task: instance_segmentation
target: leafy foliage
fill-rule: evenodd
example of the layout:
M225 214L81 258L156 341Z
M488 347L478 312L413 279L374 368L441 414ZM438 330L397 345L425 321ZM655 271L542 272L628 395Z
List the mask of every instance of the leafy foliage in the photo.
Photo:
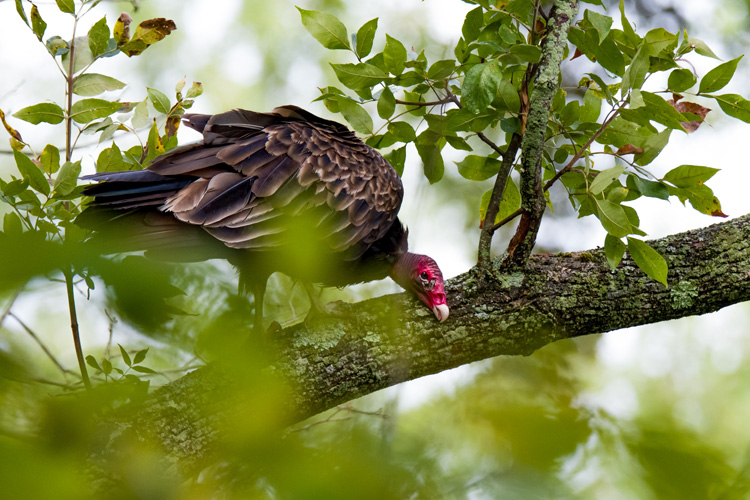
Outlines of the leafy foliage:
M749 101L738 95L716 95L733 77L741 57L720 64L701 77L687 59L692 55L716 57L704 42L689 37L687 32L671 33L660 27L641 35L635 32L621 2L619 14L623 29L614 28L613 17L588 9L567 36L575 51L570 60L583 56L599 66L598 72L580 75L576 89L556 91L546 127L542 166L546 191L559 179L579 217L595 216L608 234L604 244L613 267L619 263L623 247L630 246L635 260L645 273L666 285L666 261L654 252L643 253L647 244L633 236L644 236L636 209L629 204L642 196L666 200L674 196L706 215L724 217L720 203L702 178L685 176L681 166L663 175L648 169L667 145L672 133L695 133L711 110L702 103L713 98L728 115L750 123ZM540 34L547 20L532 8L532 2L517 0L496 6L484 1L467 14L452 58L430 62L424 52L402 50L409 45L386 34L383 51L370 55L378 20L371 20L356 31L356 48L349 45L345 26L335 16L301 9L303 24L324 47L351 51L358 62L332 65L339 82L356 95L349 97L335 86L322 89L320 98L332 112L341 113L354 129L367 135L367 144L377 148L393 148L387 156L399 171L405 163L406 144L414 143L430 183L439 182L445 173L443 151L446 146L468 154L456 163L458 174L470 181L482 181L502 173L497 155L506 152L514 134L524 135L532 82L542 56ZM521 202L511 177L503 193L487 192L480 201L479 221L482 225L491 196L501 196L501 208L496 223L517 212ZM362 110L375 102L377 114L385 123L375 125ZM667 87L650 86L653 74L666 73ZM517 171L521 162L516 158L514 164ZM496 137L495 145L486 137Z
M227 462L204 474L209 488L244 479L249 495L340 498L466 497L478 492L490 496L573 496L560 474L560 463L575 464L575 454L593 455L592 447L613 448L604 457L621 457L608 480L618 488L638 490L629 479L648 468L647 486L662 497L710 496L716 486L731 483L729 460L712 447L697 443L692 432L680 431L680 440L667 440L662 429L640 435L627 427L617 428L605 412L592 412L580 403L588 394L568 380L570 369L541 354L532 366L500 362L454 399L444 398L394 424L382 412L340 408L283 436L268 436L268 421L279 414L261 411L246 417ZM17 13L61 70L71 102L32 102L7 119L0 109L0 118L9 136L16 172L0 182L0 199L13 210L3 216L0 244L4 262L29 262L28 267L4 266L0 272L2 292L23 286L36 276L71 276L77 290L91 290L102 280L115 298L109 312L148 329L179 312L165 302L181 292L160 265L135 256L115 261L88 252L80 243L86 235L72 222L83 208L78 177L88 159L77 148L79 138L89 136L101 144L94 163L98 173L137 168L175 146L180 117L203 91L200 83L177 82L173 93L147 87L136 102L121 102L108 95L126 85L113 76L92 72L93 66L104 57L137 57L175 30L174 22L161 18L142 21L130 32L131 17L125 13L115 21L100 18L84 36L51 35L42 16L49 7L16 0ZM719 94L733 79L741 58L719 63L701 78L688 59L717 56L701 41L659 28L637 35L621 4L619 24L608 14L587 9L571 32L565 81L584 57L596 65L556 92L545 128L542 169L547 187L565 190L577 215L596 217L607 232L604 247L609 266L616 267L627 251L644 272L658 282L669 286L667 262L644 241L634 202L639 198L676 199L709 216L724 216L719 201L707 184L719 170L700 165L662 166L657 160L673 134L699 132L714 100L725 114L750 123L750 101L737 94ZM408 156L417 151L429 183L460 176L451 186L476 186L497 176L514 135L524 135L535 67L543 63L542 36L548 20L527 0L481 1L467 15L451 55L433 60L410 43L379 31L379 18L368 20L351 37L345 25L329 13L299 9L303 25L324 48L352 52L352 61L331 65L342 87L324 86L320 98L331 112L338 113L402 173ZM75 453L86 453L95 419L109 409L144 398L159 365L153 350L120 346L83 358L91 374L94 391L52 407L42 429L51 443L78 441ZM49 460L46 448L24 448L2 438L0 454L10 457L0 468L0 477L12 496L81 498L71 459ZM522 202L516 156L501 193L477 190L478 223L490 227L516 215ZM150 443L126 443L134 458L121 464L156 499L183 489L167 482ZM236 347L214 333L245 327L248 303L233 311L208 327L203 317L188 318L204 343L221 356L237 355ZM13 120L69 128L65 145L27 143L13 127ZM56 0L57 9L79 21L99 0ZM204 282L194 293L203 304L232 301L234 290L213 290ZM8 360L0 350L0 370L10 379L24 373L23 361ZM279 404L269 383L244 388L258 400ZM83 377L67 369L63 391L80 392ZM325 424L357 415L345 432L320 430ZM566 358L584 355L588 348L582 343L577 347L558 345ZM55 492L44 490L28 472L42 470ZM499 208L491 225L486 220L490 199L499 196ZM663 401L664 422L678 426L672 407ZM447 146L461 154L454 166L443 159ZM203 482L185 486L198 496L206 496ZM19 397L0 384L2 402ZM123 136L137 138L137 146L121 149ZM410 437L389 448L394 431ZM512 401L513 390L528 392L524 401ZM429 418L437 419L436 432L424 430ZM472 429L474 440L459 434L462 426ZM289 481L290 466L302 479ZM152 286L142 287L144 268ZM463 456L481 457L467 466ZM579 371L592 369L578 358ZM33 485L31 489L15 490L17 484ZM614 444L617 432L625 444Z

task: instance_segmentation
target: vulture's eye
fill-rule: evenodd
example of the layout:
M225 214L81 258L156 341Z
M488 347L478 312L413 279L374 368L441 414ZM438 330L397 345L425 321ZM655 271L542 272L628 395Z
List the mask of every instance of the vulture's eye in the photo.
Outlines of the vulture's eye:
M428 280L429 278L429 274L425 271L424 271L420 274L420 278L423 280Z

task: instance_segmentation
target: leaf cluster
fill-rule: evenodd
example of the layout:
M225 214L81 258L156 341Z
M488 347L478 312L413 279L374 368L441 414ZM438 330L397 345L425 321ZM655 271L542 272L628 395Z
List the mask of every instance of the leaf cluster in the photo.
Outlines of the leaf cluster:
M674 133L696 133L711 109L703 103L714 99L727 115L750 123L750 102L738 95L719 93L731 81L741 57L721 63L701 77L687 58L694 55L718 58L703 41L690 37L687 32L671 33L660 27L641 35L637 34L621 0L618 14L622 29L615 28L613 17L588 8L569 32L565 53L571 61L584 56L597 68L578 77L577 87L562 88L562 79L553 100L546 127L542 162L545 202L553 209L547 190L559 180L578 216L595 216L607 233L605 245L610 264L615 268L627 249L646 274L667 285L667 262L644 242L638 213L630 203L643 196L666 200L674 197L706 215L724 217L719 200L705 183L718 170L698 165L681 165L662 174L650 169ZM452 58L430 61L424 51L406 50L411 44L386 34L383 50L371 55L378 26L378 18L364 24L350 37L343 23L328 13L299 9L304 27L327 49L351 51L357 62L331 65L344 90L333 86L322 88L320 98L331 112L340 113L356 131L366 135L367 145L386 150L385 157L399 173L403 172L409 142L415 145L429 183L439 182L445 172L444 152L447 145L465 156L456 163L458 174L469 181L485 181L501 173L502 160L514 135L523 136L526 131L526 118L551 14L547 14L531 0L513 0L506 2L468 1L478 6L467 13ZM503 192L487 191L479 202L479 224L483 224L491 197L501 197L494 225L521 212L522 196L513 175L506 177ZM666 73L666 86L649 84L656 73ZM372 105L382 124L377 125L367 108Z

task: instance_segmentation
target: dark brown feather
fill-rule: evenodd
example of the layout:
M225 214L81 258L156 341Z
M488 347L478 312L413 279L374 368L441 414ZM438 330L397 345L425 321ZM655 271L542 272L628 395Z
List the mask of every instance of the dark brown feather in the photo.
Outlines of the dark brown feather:
M393 239L394 224L400 226L397 217L403 195L401 181L391 166L377 153L341 124L320 118L295 106L281 106L267 114L238 109L215 115L184 115L185 123L203 134L202 143L180 147L156 159L139 179L128 175L114 183L100 173L90 178L106 181L86 190L95 197L93 205L134 206L159 205L161 210L190 225L199 226L227 247L257 251L275 251L294 256L306 250L296 237L312 238L311 248L329 248L330 258L351 263L361 257L371 262L392 264L395 255L383 255L384 251L405 252L400 244L378 245L379 240ZM334 281L339 284L366 279L365 275L345 276L336 277L300 276L318 281ZM149 233L162 245L178 225ZM279 265L279 270L296 275L293 263ZM117 187L127 192L108 197L107 193ZM390 269L380 265L377 275L385 276Z

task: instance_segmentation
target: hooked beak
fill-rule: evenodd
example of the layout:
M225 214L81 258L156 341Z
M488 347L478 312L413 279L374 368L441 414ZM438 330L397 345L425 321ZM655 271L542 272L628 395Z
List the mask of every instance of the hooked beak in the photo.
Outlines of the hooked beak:
M449 316L449 310L448 305L444 303L433 306L432 311L440 323L444 322Z

